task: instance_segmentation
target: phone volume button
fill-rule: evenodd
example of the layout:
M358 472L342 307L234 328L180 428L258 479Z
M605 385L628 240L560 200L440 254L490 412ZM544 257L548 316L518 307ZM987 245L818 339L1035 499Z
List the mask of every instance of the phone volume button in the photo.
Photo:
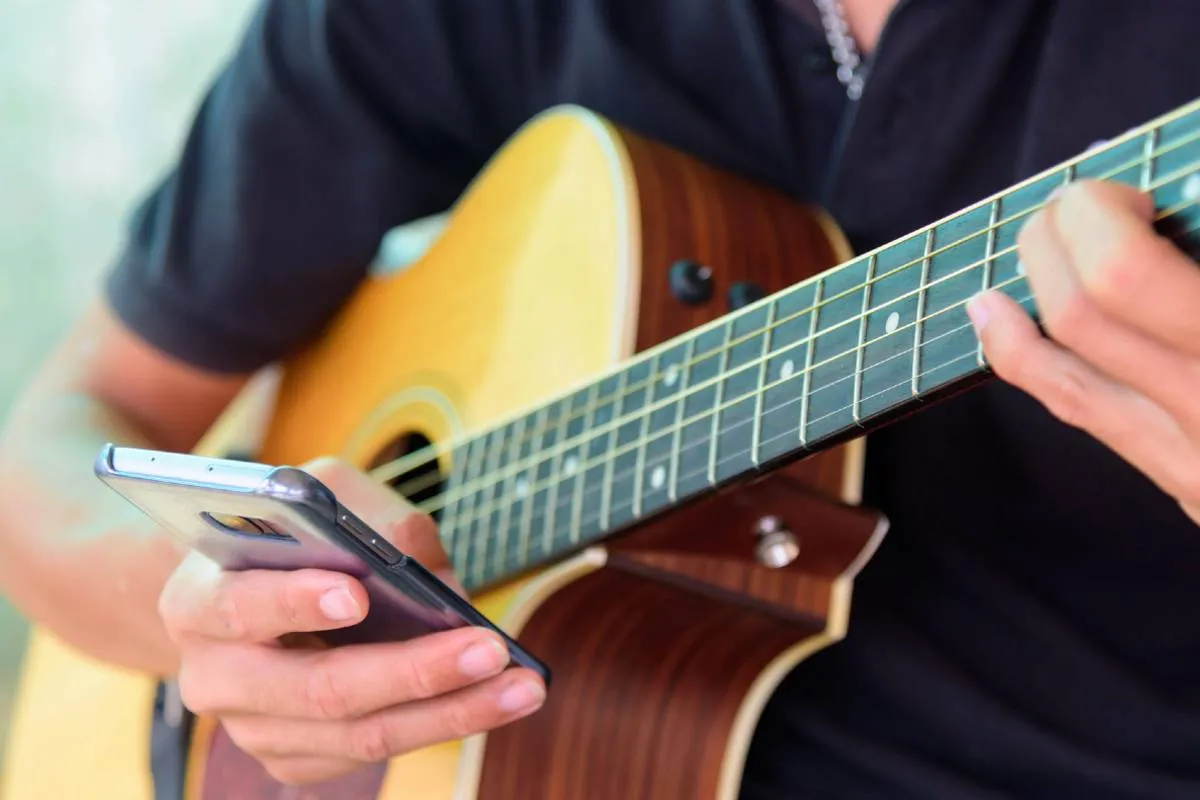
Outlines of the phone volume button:
M390 566L398 563L403 560L403 554L394 548L390 543L378 536L372 536L367 544L378 555Z
M357 540L385 562L389 566L400 563L404 558L403 554L395 548L386 540L354 518L343 512L339 514L340 521L345 528L350 531Z

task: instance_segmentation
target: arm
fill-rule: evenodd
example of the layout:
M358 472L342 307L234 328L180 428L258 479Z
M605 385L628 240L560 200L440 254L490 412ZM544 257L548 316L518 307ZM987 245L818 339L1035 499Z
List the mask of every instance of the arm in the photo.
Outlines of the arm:
M369 601L361 584L343 575L312 570L224 574L205 558L177 552L143 515L91 476L92 462L104 441L189 450L244 382L243 378L203 373L157 352L121 326L102 305L80 320L19 400L0 436L0 589L25 612L73 644L106 659L160 674L177 674L184 701L193 711L218 716L239 746L260 758L274 777L293 784L329 778L409 750L487 730L536 711L546 694L538 677L526 669L508 669L501 641L483 629L462 629L406 641L335 650L280 648L279 636L351 626L366 615ZM333 460L307 467L363 519L451 583L455 582L432 521L356 470Z
M177 657L156 611L161 588L180 556L144 516L93 477L92 462L105 441L177 450L189 450L244 383L244 377L211 374L187 366L151 348L123 327L100 302L76 324L16 402L0 434L0 589L23 613L83 650L124 665L162 674L175 670Z
M505 653L490 632L467 629L405 642L323 651L278 647L282 635L352 625L366 614L367 597L358 581L321 571L223 573L204 558L178 554L143 516L91 476L93 460L104 441L177 450L189 450L253 372L311 342L361 281L384 233L393 226L447 208L505 138L531 114L523 102L518 42L495 33L512 25L515 6L505 3L267 0L254 16L241 44L200 108L175 166L132 217L127 244L106 282L104 298L74 329L20 398L0 435L0 589L35 620L94 656L177 677L186 706L217 717L244 751L260 756L273 776L293 782L320 779L421 746L486 730L535 710L545 693L535 674L506 667ZM429 566L448 568L431 520L356 470L321 463L312 467L355 511Z
M189 450L252 372L311 341L359 283L385 232L394 225L447 207L509 131L509 123L481 124L503 116L470 99L477 93L510 105L511 126L526 112L513 100L512 55L498 44L485 51L481 37L495 44L496 23L466 3L392 3L376 0L331 4L294 0L271 0L261 5L235 51L201 103L172 170L132 214L123 251L108 275L101 300L74 328L17 402L0 436L0 589L27 615L93 655L153 671L169 671L176 662L155 614L156 595L179 557L136 511L91 476L92 461L105 440L175 450ZM488 54L488 62L463 68L449 42L463 42L467 52Z

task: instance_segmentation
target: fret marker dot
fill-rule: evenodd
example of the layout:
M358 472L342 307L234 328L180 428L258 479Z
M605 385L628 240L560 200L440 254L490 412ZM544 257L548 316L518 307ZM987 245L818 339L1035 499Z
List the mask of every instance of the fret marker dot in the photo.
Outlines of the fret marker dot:
M897 312L890 313L885 322L885 329L886 333L894 333L899 328L900 320L900 314Z
M794 374L795 370L794 362L789 359L783 362L780 369L780 377L785 380L789 378Z
M527 496L529 492L529 483L527 478L523 476L516 478L514 486L514 493L519 498L523 498Z
M666 478L666 470L664 466L658 464L651 472L649 479L650 485L652 489L659 489L665 484Z
M578 469L579 463L578 457L574 454L566 456L563 463L563 470L566 475L570 476L575 474Z
M1182 188L1182 195L1185 200L1190 201L1200 200L1200 173L1192 173L1185 182Z
M663 384L667 387L672 387L678 380L680 369L677 365L673 364L668 366L663 376Z
M1016 274L1021 276L1025 275L1025 266L1023 260L1019 259L1016 264Z

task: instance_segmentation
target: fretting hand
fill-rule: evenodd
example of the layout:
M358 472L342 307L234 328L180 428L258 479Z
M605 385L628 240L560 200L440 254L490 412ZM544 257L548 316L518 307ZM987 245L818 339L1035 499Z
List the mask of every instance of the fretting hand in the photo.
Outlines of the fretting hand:
M1034 322L1012 299L996 291L979 295L967 308L996 375L1033 396L1061 421L1087 431L1129 461L1179 502L1191 518L1200 524L1200 266L1152 228L1155 213L1150 196L1120 184L1083 181L1066 187L1059 196L1031 218L1019 236L1018 247L1047 336L1043 337Z

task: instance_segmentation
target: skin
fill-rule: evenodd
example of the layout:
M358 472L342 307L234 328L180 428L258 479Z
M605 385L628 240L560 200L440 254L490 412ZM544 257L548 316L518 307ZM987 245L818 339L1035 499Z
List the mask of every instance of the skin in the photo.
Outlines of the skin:
M842 0L843 13L850 31L862 55L868 55L874 51L889 16L899 0Z
M524 669L508 669L493 634L473 629L429 636L415 641L326 650L313 646L312 632L354 624L368 611L362 585L343 575L318 571L222 573L210 560L178 551L147 518L93 477L94 457L106 441L176 450L191 449L246 378L205 373L168 358L122 327L100 303L76 323L17 400L0 434L0 591L34 622L98 658L159 675L177 676L186 706L222 719L234 740L284 783L303 783L340 775L356 766L495 727L537 710L546 692L537 675ZM327 460L305 466L331 486L362 519L446 578L447 561L430 519L350 466Z
M369 603L361 583L346 576L318 571L224 573L209 560L192 553L172 575L158 605L169 635L181 654L179 686L187 707L222 719L231 738L247 753L258 758L276 778L293 784L321 780L390 756L493 728L535 711L546 697L540 677L525 668L508 669L508 653L497 635L478 630L451 631L410 641L329 649L316 646L280 647L280 637L345 627L363 620ZM331 459L305 465L371 526L461 592L430 518L397 501L396 495L351 466Z
M31 619L96 657L155 674L177 676L187 706L222 719L235 741L286 784L316 781L437 742L490 729L537 710L545 694L535 675L505 667L496 639L482 630L455 631L406 642L326 650L313 645L311 633L352 624L367 612L363 587L346 576L318 571L223 573L206 559L177 551L146 518L93 478L92 462L104 441L182 451L190 450L247 378L210 373L179 363L144 343L97 303L71 330L15 404L0 433L0 591ZM996 374L1037 398L1064 422L1085 429L1141 469L1200 522L1200 315L1200 269L1152 231L1149 199L1123 187L1080 182L1029 222L1018 243L1050 339L1043 337L1021 309L1001 294L980 295L969 308ZM448 566L429 519L346 464L323 461L309 465L355 512L425 564L444 572ZM846 12L865 52L872 50L893 2L845 0Z
M1043 337L1027 314L1009 297L994 291L975 297L967 307L989 361L998 376L1030 394L1064 423L1087 431L1139 469L1178 502L1192 520L1200 523L1200 309L1200 266L1151 228L1154 212L1149 196L1123 185L1087 181L1073 184L1027 222L1017 242L1048 338Z

